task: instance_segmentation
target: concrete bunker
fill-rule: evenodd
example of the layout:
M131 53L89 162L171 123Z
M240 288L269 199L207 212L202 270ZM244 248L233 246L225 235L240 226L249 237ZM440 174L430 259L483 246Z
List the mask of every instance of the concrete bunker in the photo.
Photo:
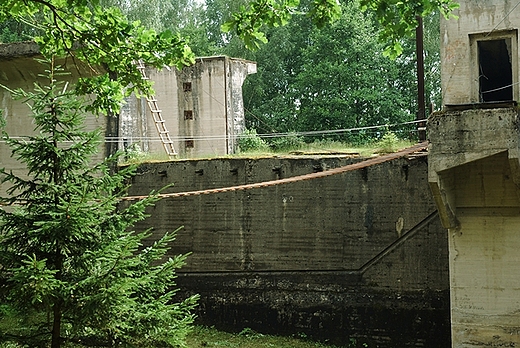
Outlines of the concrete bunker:
M195 64L180 70L173 68L166 68L159 70L146 67L146 74L152 80L155 90L154 96L162 112L167 131L171 136L174 147L180 155L186 156L219 155L233 154L237 148L237 137L245 128L244 110L242 96L242 85L247 76L256 72L256 62L222 56L196 58ZM123 106L120 114L110 118L89 117L87 121L88 129L100 128L105 136L105 148L95 161L99 161L116 150L135 145L145 152L160 155L165 154L161 136L156 128L157 122L145 99L131 96ZM22 88L30 90L46 67L35 63L34 58L40 57L38 45L32 41L7 44L0 44L0 83L11 89ZM2 88L0 92L0 107L7 122L7 132L13 136L26 136L31 134L31 120L28 116L30 110L23 102L12 100L10 92ZM69 60L58 61L70 74L71 85L81 76L89 76L103 71ZM0 146L0 164L9 169L18 165L10 159L9 152L4 146Z
M143 164L139 168L139 175L133 178L129 195L139 195L173 182L165 196L149 213L162 218L144 222L137 228L145 229L153 225L156 235L184 226L178 233L172 254L191 252L187 265L179 270L177 281L184 296L196 293L201 296L197 314L199 323L229 330L241 330L246 327L263 333L284 334L301 334L348 346L356 339L358 346L379 347L446 347L450 345L448 270L446 230L441 226L427 181L427 153L414 153L375 163L381 157L363 159L346 156L281 156L261 158L228 158Z
M516 102L519 98L518 30L520 26L517 5L501 0L482 1L464 0L456 12L458 20L441 20L441 61L444 110L434 114L428 119L429 141L429 181L444 227L448 229L450 282L451 329L452 347L506 346L511 347L520 345L520 282L517 251L520 247L518 232L520 224L520 116Z

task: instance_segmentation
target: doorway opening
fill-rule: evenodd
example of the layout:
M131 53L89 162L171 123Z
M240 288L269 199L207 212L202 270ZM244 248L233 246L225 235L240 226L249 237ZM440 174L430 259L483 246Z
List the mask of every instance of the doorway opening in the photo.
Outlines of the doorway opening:
M479 84L479 90L480 102L490 102L509 101L513 100L513 80L511 50L511 39L500 39L498 40L488 40L478 41Z

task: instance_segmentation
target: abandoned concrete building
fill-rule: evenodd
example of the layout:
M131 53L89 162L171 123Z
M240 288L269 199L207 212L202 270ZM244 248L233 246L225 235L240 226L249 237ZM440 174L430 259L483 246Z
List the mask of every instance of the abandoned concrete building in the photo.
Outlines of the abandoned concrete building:
M176 69L146 69L146 75L154 82L155 96L175 150L181 157L190 157L233 154L237 148L237 138L245 129L244 108L242 98L242 84L247 76L256 72L256 63L249 61L222 56L197 58L195 64L180 71ZM121 113L119 134L120 148L136 144L149 153L160 153L164 151L160 135L157 130L154 109L149 107L146 98L135 98L128 98Z
M441 27L442 86L445 110L431 116L428 123L429 135L429 181L444 227L448 228L450 276L451 327L453 347L516 346L520 345L520 240L519 236L520 226L520 143L518 109L516 103L519 99L518 32L520 25L520 10L516 2L497 0L475 1L460 1L460 8L456 13L458 20L443 20Z
M428 152L424 143L403 152L369 160L345 155L256 158L191 159L141 164L129 190L129 196L139 196L174 183L150 211L153 218L138 225L138 230L153 226L155 236L181 227L171 254L191 252L187 265L178 272L179 295L199 293L198 322L236 331L247 327L264 332L293 334L302 333L335 343L371 347L512 347L520 345L520 178L520 130L516 103L520 93L518 29L520 25L520 6L508 0L461 0L456 19L441 20L441 40L443 108L428 119ZM199 59L196 66L182 72L146 70L154 82L162 112L177 115L170 129L177 151L189 154L227 154L234 150L235 135L244 127L240 87L247 74L254 72L255 63L221 57ZM144 148L162 152L146 102L130 99L123 113L118 140L130 144L136 141ZM0 48L0 78L24 87L36 78L27 55L5 58ZM21 116L25 111L1 91L2 106L13 129L26 129L31 125ZM3 165L9 161L5 148L0 153ZM103 126L104 120L92 120L90 127ZM201 137L219 139L208 146ZM132 109L140 116L129 118Z
M244 131L245 124L242 97L242 84L248 75L256 72L256 63L249 61L222 56L197 58L195 64L182 70L166 68L159 70L145 67L145 73L154 85L153 107L149 107L147 98L128 97L118 120L110 120L92 117L88 119L88 129L100 128L104 130L106 143L118 143L111 149L137 146L145 152L159 155L164 154L165 132L176 154L189 157L208 155L223 155L235 153L237 136ZM29 42L0 45L0 83L12 89L20 88L32 89L34 83L46 67L33 61L39 52L36 44ZM27 116L28 108L22 101L14 101L10 96L10 92L2 88L0 91L1 109L6 119L7 132L12 136L28 136L32 130L31 121ZM93 73L91 69L64 61L60 63L71 73L70 81ZM9 161L9 150L0 146L1 164L7 167L17 166ZM100 151L100 158L106 156L108 150Z

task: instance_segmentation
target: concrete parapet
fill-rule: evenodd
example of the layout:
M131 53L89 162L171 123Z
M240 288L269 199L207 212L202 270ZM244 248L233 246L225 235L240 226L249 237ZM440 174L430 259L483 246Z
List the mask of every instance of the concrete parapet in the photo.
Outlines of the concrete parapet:
M454 228L458 226L454 209L456 204L451 194L454 183L452 178L449 174L451 169L504 152L506 152L510 163L510 176L515 183L520 183L519 156L519 115L518 110L515 106L494 109L480 108L476 105L471 109L437 112L428 119L429 141L429 182L440 213L443 224L446 228Z
M428 122L430 143L429 152L429 171L428 178L444 227L449 229L449 247L452 341L453 347L507 346L512 347L520 344L520 275L518 268L520 241L518 230L520 225L519 174L519 147L520 131L518 125L518 111L516 107L484 109L475 108L442 112L431 116Z

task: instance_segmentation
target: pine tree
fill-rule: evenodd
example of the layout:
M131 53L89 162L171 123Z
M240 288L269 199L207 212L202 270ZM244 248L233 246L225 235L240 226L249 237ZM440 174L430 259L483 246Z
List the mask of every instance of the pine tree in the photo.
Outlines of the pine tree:
M132 225L146 217L145 209L156 201L157 197L152 195L148 198L126 206L121 205L128 180L135 171L130 167L111 174L109 167L118 158L111 158L100 164L91 163L90 159L98 150L100 143L100 131L85 131L84 123L88 103L66 88L61 71L51 60L47 73L48 86L35 85L34 91L10 91L15 95L26 100L31 109L35 127L35 135L24 139L16 139L3 134L14 156L27 167L27 177L2 170L3 182L9 185L8 197L2 198L4 205L0 212L0 342L37 347L86 346L127 347L181 347L194 317L189 311L196 305L196 296L175 303L175 270L183 265L186 255L166 259L165 254L175 234L167 234L151 246L143 247L143 240L150 232L139 233L132 231Z

